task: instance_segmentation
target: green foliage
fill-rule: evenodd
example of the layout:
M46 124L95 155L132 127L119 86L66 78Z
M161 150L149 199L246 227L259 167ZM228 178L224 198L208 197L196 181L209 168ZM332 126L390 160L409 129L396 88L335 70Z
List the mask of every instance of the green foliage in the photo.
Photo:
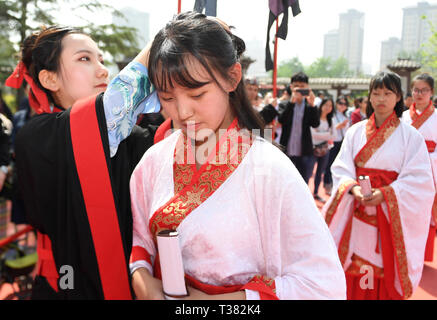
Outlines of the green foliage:
M348 61L344 57L340 57L340 58L334 61L329 58L320 57L322 58L319 58L309 66L306 68L306 72L309 77L314 78L325 77L336 78L345 77L349 77L353 75L353 71L349 70L348 65Z
M297 57L295 57L291 59L286 61L281 62L278 68L278 72L277 76L280 77L290 77L294 74L301 71L304 71L304 67L303 65Z
M354 75L353 71L349 69L349 67L347 59L343 57L340 57L340 58L334 61L329 71L332 75L332 77L350 77Z
M437 48L437 26L428 20L430 27L431 31L431 35L427 42L423 44L419 50L415 52L410 52L402 51L398 54L398 58L409 59L413 60L419 63L422 67L411 75L413 77L418 74L426 72L431 74L435 79L437 76L437 54L436 56ZM426 16L423 16L422 19L427 20Z
M436 56L437 48L437 26L433 24L433 23L429 21L430 27L432 32L431 36L426 43L422 46L421 55L422 58L421 61L423 67L423 71L431 73L435 79L437 76L437 54Z
M7 77L14 68L15 64L15 58L14 60L15 50L13 44L8 38L7 36L1 33L0 34L0 44L1 42L0 51L0 83L3 83L5 81Z
M107 52L112 56L115 61L125 57L132 58L136 56L140 50L138 47L137 36L137 30L129 27L117 26L113 24L101 25L94 25L90 24L83 27L83 30L89 34L96 42L98 46L102 51Z
M91 0L86 3L81 4L73 0L16 0L12 1L8 0L0 0L0 37L3 36L0 40L2 44L0 51L0 66L9 63L7 58L12 56L18 49L21 42L33 31L37 29L42 25L46 25L63 24L62 17L58 18L61 5L71 4L76 6L72 8L71 12L83 21L83 24L74 26L81 28L95 39L101 50L110 54L113 58L126 57L131 57L140 51L136 38L136 31L132 28L123 27L112 24L100 25L96 25L91 21L87 21L82 13L85 12L96 14L100 14L103 12L108 12L117 16L123 16L122 13L107 5L99 3L97 0ZM12 47L14 52L10 53ZM2 45L6 42L6 46Z
M278 77L290 77L294 74L300 71L304 71L310 78L329 77L351 77L354 73L348 67L348 61L343 57L333 61L329 58L319 58L309 66L304 66L298 58L294 56L294 58L281 63L278 68Z
M17 103L16 96L12 94L5 94L4 93L3 98L5 102L9 107L14 114L17 108Z

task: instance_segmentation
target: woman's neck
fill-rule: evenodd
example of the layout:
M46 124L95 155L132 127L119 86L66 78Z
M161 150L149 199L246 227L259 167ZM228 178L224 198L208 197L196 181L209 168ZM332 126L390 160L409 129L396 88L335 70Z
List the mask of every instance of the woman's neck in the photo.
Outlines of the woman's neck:
M214 150L219 137L218 138L216 133L205 140L201 142L199 141L195 141L194 143L196 152L194 154L196 169L199 170L202 166L207 161L209 157L211 152ZM190 142L193 143L193 141Z
M320 119L326 121L327 119L327 114L323 114L323 112L320 117Z
M392 113L388 114L376 114L375 112L375 124L377 128L381 127L383 123L384 123L387 118L389 118Z
M422 112L428 107L430 102L425 102L427 103L420 104L416 103L415 106L416 110L417 110L421 112Z
M211 152L215 152L215 147L222 137L222 136L229 128L234 120L233 113L230 113L223 121L219 128L212 134L204 139L203 141L195 141L195 146L197 150L194 155L196 164L196 168L198 171L205 162L209 159Z

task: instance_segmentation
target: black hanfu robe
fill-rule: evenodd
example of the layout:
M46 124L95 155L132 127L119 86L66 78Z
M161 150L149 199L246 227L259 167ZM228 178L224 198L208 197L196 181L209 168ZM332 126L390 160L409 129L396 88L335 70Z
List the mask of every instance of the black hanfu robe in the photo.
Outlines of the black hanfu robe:
M54 114L42 114L34 117L19 132L16 139L16 154L18 174L29 222L42 234L47 235L51 242L53 256L59 278L57 291L52 288L47 280L41 276L36 276L32 299L131 299L133 295L128 267L132 244L132 220L129 187L131 173L145 152L154 142L149 128L134 127L130 136L120 143L116 155L110 159L107 129L103 105L103 93L95 97L81 101L68 110ZM73 110L76 110L76 119L73 125Z

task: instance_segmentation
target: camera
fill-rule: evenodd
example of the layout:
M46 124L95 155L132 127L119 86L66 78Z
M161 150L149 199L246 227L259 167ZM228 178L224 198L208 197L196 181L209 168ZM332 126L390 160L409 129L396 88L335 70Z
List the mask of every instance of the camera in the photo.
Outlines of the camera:
M300 93L302 96L308 96L310 91L309 89L296 89L296 91Z

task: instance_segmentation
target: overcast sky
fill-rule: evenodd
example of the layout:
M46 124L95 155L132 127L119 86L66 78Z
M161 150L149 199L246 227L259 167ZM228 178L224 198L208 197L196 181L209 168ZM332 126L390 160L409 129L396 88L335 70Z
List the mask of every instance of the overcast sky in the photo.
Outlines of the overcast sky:
M368 64L372 73L379 71L381 41L386 40L390 37L401 37L403 12L402 8L417 5L419 0L300 0L301 14L289 20L289 32L286 41L280 39L278 53L279 61L290 59L296 56L306 65L311 64L314 60L323 55L323 46L324 34L331 30L338 28L339 22L339 14L354 9L365 13L364 34L363 64ZM268 0L217 0L217 16L229 24L236 27L235 33L247 41L258 40L264 49L266 39L268 16ZM177 0L105 0L105 2L119 9L126 7L132 7L150 14L150 38L177 12ZM182 0L182 11L192 10L195 0ZM436 0L430 0L429 3L436 4Z

